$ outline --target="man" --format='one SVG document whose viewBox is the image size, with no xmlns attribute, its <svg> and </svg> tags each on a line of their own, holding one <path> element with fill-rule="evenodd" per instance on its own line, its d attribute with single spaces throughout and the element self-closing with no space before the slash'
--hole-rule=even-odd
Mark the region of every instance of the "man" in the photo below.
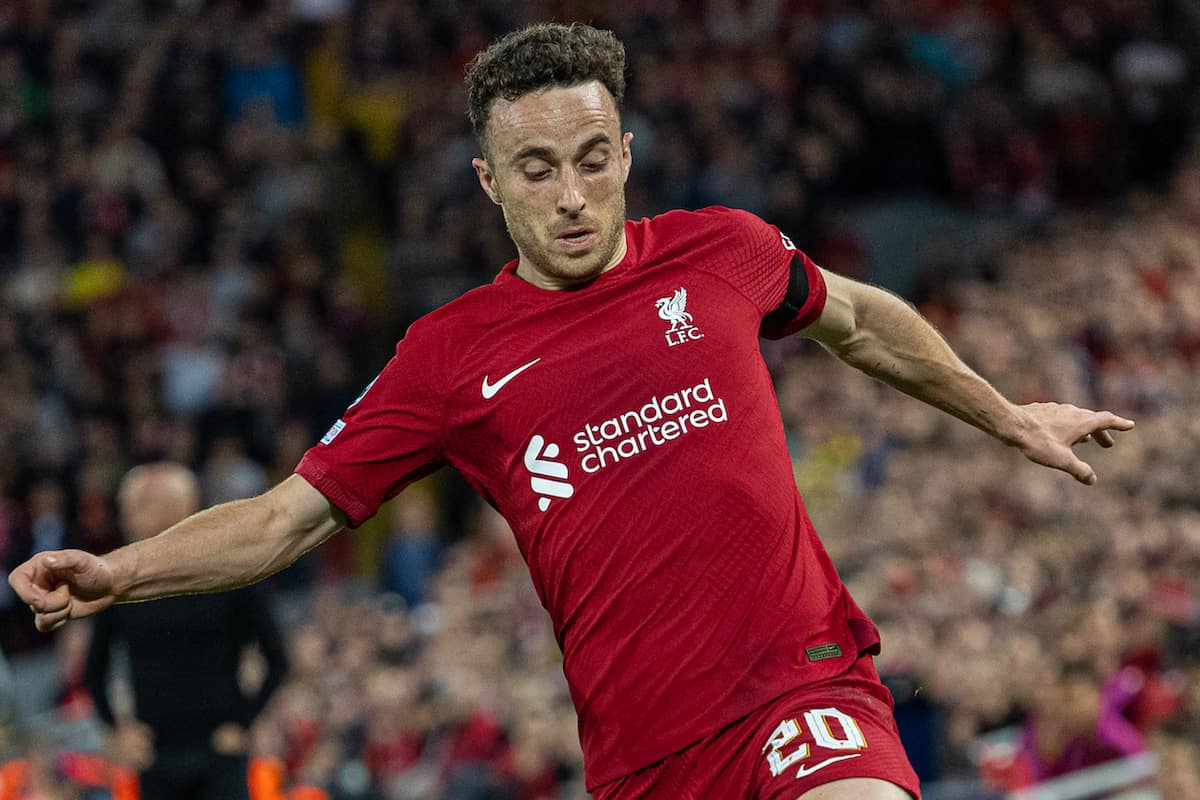
<svg viewBox="0 0 1200 800">
<path fill-rule="evenodd" d="M 612 34 L 585 26 L 537 25 L 506 36 L 477 57 L 468 74 L 470 117 L 484 154 L 472 161 L 482 188 L 501 209 L 519 256 L 491 283 L 415 322 L 387 366 L 282 484 L 261 496 L 203 511 L 160 536 L 98 557 L 72 550 L 42 555 L 15 569 L 10 580 L 45 630 L 119 602 L 241 586 L 278 570 L 343 527 L 359 525 L 400 489 L 444 463 L 452 464 L 508 519 L 555 629 L 579 719 L 589 789 L 599 798 L 779 798 L 813 800 L 890 800 L 920 793 L 896 735 L 888 697 L 871 665 L 880 640 L 873 624 L 849 597 L 814 532 L 796 490 L 773 389 L 758 350 L 758 336 L 804 332 L 853 365 L 978 427 L 1036 461 L 1094 484 L 1096 475 L 1071 449 L 1091 437 L 1104 447 L 1132 421 L 1056 403 L 1015 407 L 961 363 L 935 331 L 905 303 L 882 291 L 818 269 L 778 230 L 748 213 L 715 208 L 626 223 L 623 187 L 631 166 L 631 134 L 621 132 L 619 107 L 624 87 L 624 50 Z"/>
<path fill-rule="evenodd" d="M 234 800 L 248 797 L 247 729 L 287 673 L 282 641 L 265 598 L 251 586 L 225 594 L 177 597 L 157 603 L 116 606 L 97 616 L 84 678 L 101 720 L 112 728 L 108 744 L 114 758 L 141 771 L 142 800 Z M 146 541 L 199 509 L 199 484 L 189 469 L 167 462 L 136 467 L 124 478 L 118 496 L 121 526 L 127 542 Z M 136 719 L 118 718 L 107 698 L 112 648 L 119 641 L 127 648 Z M 238 676 L 244 648 L 257 645 L 268 664 L 262 684 L 250 698 L 241 691 Z"/>
</svg>

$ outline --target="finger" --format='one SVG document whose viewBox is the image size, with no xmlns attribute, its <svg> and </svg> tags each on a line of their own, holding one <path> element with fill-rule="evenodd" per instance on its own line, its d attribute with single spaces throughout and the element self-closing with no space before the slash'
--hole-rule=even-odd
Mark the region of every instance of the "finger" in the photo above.
<svg viewBox="0 0 1200 800">
<path fill-rule="evenodd" d="M 35 617 L 35 625 L 40 632 L 48 632 L 57 629 L 67 622 L 70 618 L 70 609 L 69 607 L 47 613 L 38 613 Z"/>
<path fill-rule="evenodd" d="M 34 578 L 34 572 L 31 566 L 26 564 L 14 570 L 8 577 L 10 586 L 22 601 L 28 604 L 40 599 L 45 593 L 44 589 L 38 585 Z"/>
<path fill-rule="evenodd" d="M 30 561 L 35 571 L 34 584 L 38 586 L 43 597 L 61 591 L 64 598 L 87 582 L 89 577 L 90 555 L 78 551 L 69 550 L 43 554 Z"/>
<path fill-rule="evenodd" d="M 36 597 L 31 599 L 28 605 L 35 614 L 55 613 L 67 608 L 70 603 L 70 594 L 69 587 L 62 585 L 49 592 L 43 592 Z"/>
<path fill-rule="evenodd" d="M 69 606 L 72 598 L 71 585 L 63 583 L 58 585 L 52 590 L 44 595 L 43 604 L 47 610 L 56 610 L 60 608 L 65 608 Z"/>
<path fill-rule="evenodd" d="M 69 607 L 71 598 L 70 587 L 66 584 L 61 584 L 50 591 L 44 592 L 41 596 L 30 603 L 30 607 L 37 613 L 52 613 Z"/>
<path fill-rule="evenodd" d="M 59 582 L 51 568 L 47 567 L 42 557 L 34 557 L 17 568 L 9 576 L 9 584 L 23 601 L 29 604 L 40 603 L 45 597 Z"/>
<path fill-rule="evenodd" d="M 1116 430 L 1128 430 L 1133 426 L 1133 422 L 1107 412 L 1090 414 L 1086 419 L 1080 421 L 1075 431 L 1074 445 L 1081 444 L 1092 438 L 1103 447 L 1111 447 L 1116 441 L 1109 431 Z"/>
<path fill-rule="evenodd" d="M 108 608 L 111 604 L 111 598 L 103 598 L 99 600 L 86 601 L 75 597 L 72 601 L 72 613 L 75 618 L 81 618 L 90 615 Z"/>
<path fill-rule="evenodd" d="M 1127 431 L 1135 428 L 1135 421 L 1124 418 L 1110 412 L 1099 412 L 1098 417 L 1099 417 L 1098 424 L 1100 428 Z"/>
</svg>

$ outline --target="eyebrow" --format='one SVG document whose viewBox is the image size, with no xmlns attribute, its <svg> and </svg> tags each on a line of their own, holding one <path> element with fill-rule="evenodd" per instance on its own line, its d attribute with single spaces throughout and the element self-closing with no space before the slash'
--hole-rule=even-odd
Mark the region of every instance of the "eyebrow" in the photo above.
<svg viewBox="0 0 1200 800">
<path fill-rule="evenodd" d="M 554 153 L 552 149 L 544 146 L 528 146 L 523 148 L 512 158 L 511 163 L 514 165 L 528 158 L 538 158 L 549 161 L 553 160 Z M 602 133 L 592 137 L 579 147 L 577 152 L 581 156 L 600 144 L 611 144 L 611 140 L 608 134 Z"/>
<path fill-rule="evenodd" d="M 529 146 L 522 149 L 512 158 L 511 163 L 514 165 L 528 158 L 538 158 L 549 161 L 553 153 L 551 149 L 546 147 L 533 146 Z"/>
</svg>

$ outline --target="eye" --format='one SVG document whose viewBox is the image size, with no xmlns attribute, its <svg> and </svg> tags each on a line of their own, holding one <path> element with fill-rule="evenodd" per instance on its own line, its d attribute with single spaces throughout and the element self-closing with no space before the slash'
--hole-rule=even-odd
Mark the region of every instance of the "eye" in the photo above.
<svg viewBox="0 0 1200 800">
<path fill-rule="evenodd" d="M 602 158 L 598 160 L 584 162 L 581 166 L 585 171 L 594 172 L 598 172 L 604 169 L 607 163 L 607 159 Z"/>
<path fill-rule="evenodd" d="M 541 181 L 545 179 L 549 176 L 551 171 L 548 169 L 540 169 L 542 170 L 530 171 L 526 171 L 524 174 L 525 178 L 531 181 Z"/>
</svg>

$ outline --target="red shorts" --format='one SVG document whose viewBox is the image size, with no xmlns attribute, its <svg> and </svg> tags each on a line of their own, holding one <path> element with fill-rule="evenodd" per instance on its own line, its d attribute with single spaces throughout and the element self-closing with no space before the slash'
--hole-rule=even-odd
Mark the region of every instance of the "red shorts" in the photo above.
<svg viewBox="0 0 1200 800">
<path fill-rule="evenodd" d="M 877 778 L 896 784 L 920 800 L 919 782 L 909 763 L 896 728 L 890 691 L 881 683 L 870 656 L 862 656 L 847 673 L 789 692 L 672 756 L 594 789 L 595 800 L 795 800 L 818 785 L 845 778 Z"/>
</svg>

